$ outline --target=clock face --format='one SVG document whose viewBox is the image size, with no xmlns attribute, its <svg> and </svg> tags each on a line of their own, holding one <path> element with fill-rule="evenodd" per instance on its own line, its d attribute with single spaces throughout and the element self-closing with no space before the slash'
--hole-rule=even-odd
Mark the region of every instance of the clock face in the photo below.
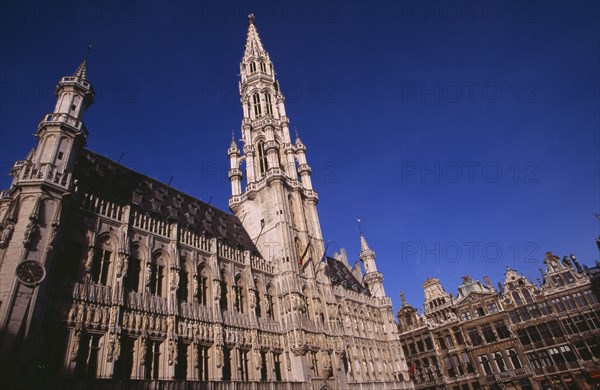
<svg viewBox="0 0 600 390">
<path fill-rule="evenodd" d="M 31 286 L 39 284 L 43 280 L 45 276 L 45 270 L 43 266 L 39 262 L 32 260 L 26 260 L 18 265 L 16 269 L 16 275 L 19 280 L 24 284 Z"/>
</svg>

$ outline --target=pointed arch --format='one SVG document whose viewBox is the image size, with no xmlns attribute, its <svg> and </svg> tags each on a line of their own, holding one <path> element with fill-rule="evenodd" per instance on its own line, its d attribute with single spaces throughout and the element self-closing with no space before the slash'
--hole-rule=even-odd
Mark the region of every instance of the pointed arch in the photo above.
<svg viewBox="0 0 600 390">
<path fill-rule="evenodd" d="M 265 111 L 267 115 L 273 115 L 273 111 L 272 100 L 271 94 L 267 91 L 265 93 Z"/>
<path fill-rule="evenodd" d="M 114 258 L 116 251 L 116 237 L 115 237 L 108 233 L 103 233 L 96 239 L 95 248 L 91 270 L 91 282 L 103 285 L 110 285 L 113 270 Z"/>
<path fill-rule="evenodd" d="M 211 286 L 212 274 L 209 264 L 204 263 L 199 266 L 194 282 L 194 289 L 193 293 L 197 303 L 205 306 L 210 304 L 212 295 Z"/>
<path fill-rule="evenodd" d="M 274 321 L 277 311 L 275 295 L 276 293 L 275 288 L 272 283 L 268 283 L 266 286 L 266 313 L 268 318 Z"/>
<path fill-rule="evenodd" d="M 246 281 L 244 277 L 240 272 L 235 276 L 233 285 L 234 291 L 234 306 L 237 311 L 241 313 L 247 313 L 247 294 Z"/>
<path fill-rule="evenodd" d="M 166 272 L 168 261 L 168 255 L 161 250 L 158 250 L 153 253 L 151 260 L 147 265 L 146 272 L 146 284 L 148 287 L 151 294 L 162 297 L 162 296 L 166 296 Z"/>
<path fill-rule="evenodd" d="M 262 111 L 259 92 L 255 92 L 252 97 L 253 103 L 253 109 L 255 118 L 261 117 L 262 115 Z"/>
<path fill-rule="evenodd" d="M 263 177 L 265 175 L 268 168 L 267 154 L 266 154 L 264 145 L 264 141 L 260 140 L 257 144 L 257 150 L 259 162 L 259 167 L 258 165 L 259 170 L 258 175 L 259 173 L 259 177 Z"/>
<path fill-rule="evenodd" d="M 220 300 L 219 302 L 221 310 L 225 311 L 229 310 L 229 287 L 231 284 L 231 280 L 227 271 L 223 267 L 220 271 Z"/>
</svg>

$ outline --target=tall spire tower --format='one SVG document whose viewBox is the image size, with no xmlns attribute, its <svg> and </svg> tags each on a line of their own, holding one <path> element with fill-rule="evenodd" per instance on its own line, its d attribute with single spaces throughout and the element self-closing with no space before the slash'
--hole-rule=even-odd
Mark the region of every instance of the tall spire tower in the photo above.
<svg viewBox="0 0 600 390">
<path fill-rule="evenodd" d="M 291 270 L 299 271 L 306 261 L 320 259 L 324 250 L 320 225 L 316 208 L 318 196 L 312 187 L 310 175 L 311 169 L 306 160 L 306 148 L 298 137 L 292 144 L 285 107 L 285 100 L 276 78 L 273 64 L 261 41 L 256 28 L 254 15 L 248 16 L 248 30 L 245 50 L 240 66 L 240 82 L 239 87 L 243 112 L 242 129 L 243 155 L 233 140 L 228 151 L 230 162 L 229 178 L 232 186 L 232 195 L 229 201 L 230 208 L 241 220 L 264 258 L 277 261 L 280 271 Z"/>
<path fill-rule="evenodd" d="M 94 91 L 87 78 L 87 60 L 84 60 L 72 75 L 62 77 L 56 87 L 57 101 L 53 112 L 45 115 L 38 124 L 35 135 L 38 139 L 37 145 L 24 160 L 15 162 L 11 173 L 14 177 L 11 187 L 0 199 L 5 206 L 0 208 L 11 212 L 0 214 L 0 226 L 2 230 L 0 242 L 0 299 L 3 303 L 0 307 L 0 375 L 16 372 L 29 361 L 33 359 L 32 354 L 38 344 L 41 331 L 32 331 L 32 324 L 40 324 L 44 314 L 48 296 L 48 283 L 44 283 L 46 273 L 58 268 L 52 265 L 58 260 L 57 249 L 61 233 L 61 221 L 63 217 L 63 199 L 71 192 L 73 180 L 73 169 L 77 153 L 85 144 L 88 133 L 82 120 L 84 113 L 93 102 Z"/>
</svg>

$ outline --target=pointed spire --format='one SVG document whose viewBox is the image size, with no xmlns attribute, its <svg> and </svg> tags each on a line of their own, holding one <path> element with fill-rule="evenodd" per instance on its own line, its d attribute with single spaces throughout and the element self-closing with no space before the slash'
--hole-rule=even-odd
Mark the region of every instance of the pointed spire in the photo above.
<svg viewBox="0 0 600 390">
<path fill-rule="evenodd" d="M 370 249 L 365 238 L 363 234 L 361 233 L 360 237 L 361 247 L 361 251 L 369 251 Z"/>
<path fill-rule="evenodd" d="M 92 46 L 88 44 L 87 52 L 85 57 L 83 61 L 78 67 L 73 76 L 85 81 L 87 81 L 87 59 L 89 55 L 90 50 Z"/>
<path fill-rule="evenodd" d="M 297 128 L 295 128 L 295 143 L 297 146 L 304 145 L 302 141 L 299 136 L 299 134 L 297 130 Z"/>
<path fill-rule="evenodd" d="M 255 24 L 255 18 L 253 13 L 248 16 L 248 29 L 246 45 L 245 49 L 244 58 L 251 58 L 249 57 L 257 58 L 263 56 L 267 56 L 266 52 L 263 46 L 257 31 Z"/>
<path fill-rule="evenodd" d="M 361 224 L 361 220 L 360 218 L 356 218 L 356 221 L 358 226 L 360 237 L 361 248 L 361 252 L 368 251 L 372 250 L 369 247 L 362 231 Z"/>
<path fill-rule="evenodd" d="M 236 148 L 237 150 L 237 145 L 235 141 L 235 138 L 234 131 L 232 128 L 231 135 L 231 141 L 230 148 Z"/>
</svg>

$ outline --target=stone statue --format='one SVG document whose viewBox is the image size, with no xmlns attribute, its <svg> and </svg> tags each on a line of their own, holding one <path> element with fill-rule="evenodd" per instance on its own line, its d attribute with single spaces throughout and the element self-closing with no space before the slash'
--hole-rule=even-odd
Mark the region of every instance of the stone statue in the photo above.
<svg viewBox="0 0 600 390">
<path fill-rule="evenodd" d="M 113 357 L 115 345 L 114 335 L 112 332 L 109 337 L 109 339 L 107 347 L 107 361 L 109 362 L 113 361 Z"/>
<path fill-rule="evenodd" d="M 219 369 L 223 364 L 223 357 L 221 348 L 217 347 L 216 350 L 216 364 Z"/>
<path fill-rule="evenodd" d="M 14 226 L 12 223 L 8 223 L 8 225 L 3 229 L 2 234 L 0 237 L 0 247 L 6 247 L 9 243 L 12 236 L 12 234 L 14 230 Z"/>
<path fill-rule="evenodd" d="M 38 228 L 36 224 L 32 221 L 30 222 L 29 222 L 26 228 L 24 239 L 24 244 L 26 245 L 30 244 L 32 239 Z"/>
<path fill-rule="evenodd" d="M 147 263 L 145 273 L 145 283 L 146 287 L 149 287 L 150 285 L 150 281 L 151 277 L 152 269 L 151 263 Z"/>
<path fill-rule="evenodd" d="M 174 340 L 170 340 L 168 344 L 168 363 L 169 365 L 173 365 L 176 361 L 175 356 L 175 342 Z"/>
<path fill-rule="evenodd" d="M 81 334 L 81 330 L 77 328 L 75 328 L 73 336 L 73 340 L 71 352 L 71 360 L 76 362 L 79 349 L 80 338 Z"/>
<path fill-rule="evenodd" d="M 198 274 L 194 274 L 192 284 L 193 282 L 193 297 L 198 297 L 199 295 Z"/>
<path fill-rule="evenodd" d="M 176 291 L 179 285 L 179 278 L 180 280 L 179 274 L 175 268 L 171 269 L 171 287 L 170 285 L 171 290 Z"/>
<path fill-rule="evenodd" d="M 146 340 L 144 336 L 140 341 L 140 363 L 141 365 L 145 365 L 146 361 L 145 362 L 146 354 L 146 347 L 147 349 Z"/>
<path fill-rule="evenodd" d="M 67 321 L 70 323 L 72 323 L 75 321 L 76 313 L 77 310 L 75 305 L 72 305 L 68 313 Z"/>
<path fill-rule="evenodd" d="M 221 284 L 219 280 L 214 280 L 213 283 L 215 293 L 214 296 L 215 301 L 217 301 L 220 299 L 221 295 Z"/>
<path fill-rule="evenodd" d="M 88 254 L 85 265 L 85 272 L 88 273 L 91 271 L 92 266 L 95 253 L 95 249 L 91 244 L 90 247 L 88 249 Z"/>
</svg>

